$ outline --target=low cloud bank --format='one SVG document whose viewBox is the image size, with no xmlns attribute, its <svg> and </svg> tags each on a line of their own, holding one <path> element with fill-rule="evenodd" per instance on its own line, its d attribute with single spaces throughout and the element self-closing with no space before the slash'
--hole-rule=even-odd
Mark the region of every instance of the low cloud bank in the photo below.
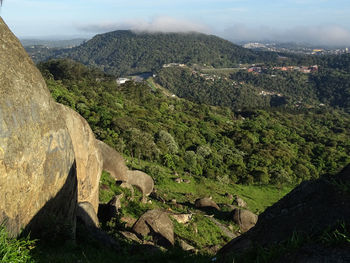
<svg viewBox="0 0 350 263">
<path fill-rule="evenodd" d="M 78 30 L 86 32 L 95 33 L 102 33 L 117 30 L 121 30 L 125 29 L 140 32 L 197 32 L 208 33 L 211 31 L 205 26 L 191 21 L 185 20 L 176 19 L 169 17 L 157 17 L 149 21 L 143 20 L 133 20 L 123 22 L 111 23 L 109 22 L 96 24 L 84 25 L 77 26 Z"/>
<path fill-rule="evenodd" d="M 110 22 L 91 24 L 79 25 L 75 27 L 80 31 L 96 34 L 108 32 L 116 30 L 131 30 L 137 32 L 198 32 L 218 35 L 233 42 L 254 41 L 265 41 L 288 42 L 306 43 L 315 45 L 332 46 L 350 46 L 350 30 L 337 25 L 303 26 L 298 26 L 287 29 L 278 29 L 266 26 L 262 26 L 252 27 L 241 24 L 236 24 L 223 30 L 221 32 L 212 30 L 211 28 L 202 24 L 187 20 L 176 19 L 171 17 L 159 16 L 147 21 L 142 19 L 136 20 L 132 20 L 121 22 Z"/>
<path fill-rule="evenodd" d="M 265 41 L 288 42 L 306 43 L 318 45 L 331 46 L 346 46 L 350 45 L 350 30 L 344 28 L 336 25 L 318 26 L 299 26 L 283 30 L 264 26 L 258 27 L 248 27 L 244 25 L 237 24 L 224 30 L 222 36 L 235 42 L 246 41 Z"/>
</svg>

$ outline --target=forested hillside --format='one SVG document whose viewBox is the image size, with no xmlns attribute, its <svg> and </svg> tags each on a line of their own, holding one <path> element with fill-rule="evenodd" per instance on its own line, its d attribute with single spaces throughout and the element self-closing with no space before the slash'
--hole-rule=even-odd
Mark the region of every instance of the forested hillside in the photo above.
<svg viewBox="0 0 350 263">
<path fill-rule="evenodd" d="M 322 57 L 321 65 L 317 71 L 307 74 L 295 70 L 283 71 L 270 66 L 263 65 L 259 67 L 259 72 L 248 72 L 245 68 L 235 69 L 208 69 L 204 68 L 197 70 L 192 67 L 172 67 L 164 68 L 157 72 L 156 82 L 181 98 L 185 98 L 197 103 L 203 103 L 212 105 L 229 107 L 234 110 L 244 109 L 278 107 L 282 106 L 287 108 L 298 109 L 320 108 L 324 105 L 343 108 L 350 113 L 350 74 L 348 70 L 350 65 L 349 60 L 345 59 L 350 56 L 340 56 L 336 58 L 330 57 Z"/>
<path fill-rule="evenodd" d="M 124 154 L 138 160 L 144 160 L 152 162 L 147 172 L 156 178 L 157 174 L 157 165 L 163 165 L 178 173 L 188 173 L 199 176 L 236 183 L 282 184 L 299 182 L 306 179 L 315 178 L 324 173 L 335 173 L 350 160 L 349 143 L 350 119 L 348 114 L 329 108 L 316 110 L 308 109 L 296 111 L 247 110 L 236 114 L 228 108 L 214 107 L 165 96 L 161 91 L 147 82 L 141 83 L 130 82 L 117 87 L 115 81 L 102 73 L 90 71 L 81 65 L 70 61 L 52 61 L 39 65 L 46 78 L 54 99 L 77 110 L 87 120 L 99 139 L 103 140 Z"/>
<path fill-rule="evenodd" d="M 59 58 L 67 57 L 88 65 L 97 67 L 106 72 L 117 76 L 143 72 L 149 72 L 161 68 L 163 64 L 172 63 L 181 63 L 192 64 L 197 63 L 210 65 L 216 67 L 230 67 L 235 66 L 240 63 L 250 63 L 266 61 L 277 61 L 278 54 L 266 52 L 254 52 L 236 45 L 228 41 L 215 36 L 198 33 L 136 33 L 124 30 L 125 31 L 116 31 L 99 35 L 77 47 L 71 49 L 53 50 L 52 58 Z"/>
</svg>

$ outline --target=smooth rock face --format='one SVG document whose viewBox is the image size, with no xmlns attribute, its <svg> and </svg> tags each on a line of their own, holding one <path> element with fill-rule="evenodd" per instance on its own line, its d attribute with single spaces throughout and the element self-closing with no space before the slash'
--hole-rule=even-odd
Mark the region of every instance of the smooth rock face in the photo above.
<svg viewBox="0 0 350 263">
<path fill-rule="evenodd" d="M 161 241 L 165 241 L 165 246 L 174 245 L 174 233 L 173 224 L 169 217 L 167 213 L 159 210 L 151 210 L 148 211 L 140 217 L 133 227 L 133 231 L 138 234 L 144 237 L 150 233 L 153 235 L 157 234 L 164 239 Z"/>
<path fill-rule="evenodd" d="M 128 168 L 126 166 L 123 158 L 119 153 L 109 146 L 103 142 L 98 140 L 97 139 L 97 143 L 101 153 L 103 160 L 103 170 L 104 170 L 110 173 L 117 181 L 121 181 L 126 182 L 127 180 L 127 172 Z"/>
<path fill-rule="evenodd" d="M 74 148 L 77 172 L 78 186 L 78 202 L 88 202 L 92 204 L 96 214 L 98 213 L 99 199 L 99 183 L 102 172 L 103 163 L 102 158 L 97 141 L 90 127 L 85 119 L 73 110 L 63 105 L 59 104 L 58 105 L 64 113 L 66 123 Z"/>
<path fill-rule="evenodd" d="M 140 189 L 143 194 L 143 197 L 149 196 L 152 192 L 154 187 L 154 182 L 152 178 L 152 177 L 141 171 L 135 170 L 134 171 L 128 170 L 127 173 L 127 183 L 128 183 Z"/>
<path fill-rule="evenodd" d="M 29 223 L 33 230 L 42 220 L 44 215 L 50 214 L 57 222 L 62 220 L 73 227 L 75 223 L 76 189 L 76 180 L 73 145 L 60 109 L 53 100 L 40 73 L 30 59 L 18 40 L 11 32 L 0 17 L 0 222 L 5 222 L 8 229 L 13 235 L 18 234 L 21 228 L 25 228 Z M 61 197 L 69 198 L 64 205 Z"/>
</svg>

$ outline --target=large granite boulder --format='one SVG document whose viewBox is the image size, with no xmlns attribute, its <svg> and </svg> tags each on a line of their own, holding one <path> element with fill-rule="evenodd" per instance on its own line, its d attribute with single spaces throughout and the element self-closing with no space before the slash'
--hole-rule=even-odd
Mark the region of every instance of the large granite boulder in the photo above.
<svg viewBox="0 0 350 263">
<path fill-rule="evenodd" d="M 78 203 L 87 202 L 92 204 L 96 214 L 98 213 L 99 199 L 99 183 L 102 172 L 103 161 L 97 141 L 87 121 L 75 111 L 63 105 L 59 104 L 59 106 L 64 114 L 66 124 L 73 144 L 75 155 L 78 184 Z"/>
<path fill-rule="evenodd" d="M 97 139 L 97 144 L 101 153 L 103 160 L 103 170 L 108 172 L 110 173 L 112 177 L 114 177 L 116 181 L 121 181 L 126 182 L 128 178 L 127 176 L 127 172 L 128 168 L 126 166 L 123 158 L 119 153 L 109 146 L 103 142 L 98 140 Z"/>
<path fill-rule="evenodd" d="M 75 225 L 76 195 L 77 195 L 76 174 L 73 145 L 60 107 L 53 100 L 40 73 L 30 59 L 18 40 L 11 32 L 0 17 L 0 223 L 5 222 L 8 229 L 13 235 L 18 234 L 22 228 L 32 232 L 32 237 L 52 221 L 56 224 L 63 221 L 72 231 Z"/>
</svg>

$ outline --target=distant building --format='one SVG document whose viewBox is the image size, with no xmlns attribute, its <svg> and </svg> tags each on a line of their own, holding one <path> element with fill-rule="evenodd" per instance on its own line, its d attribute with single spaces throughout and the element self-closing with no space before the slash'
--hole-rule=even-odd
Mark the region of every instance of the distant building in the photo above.
<svg viewBox="0 0 350 263">
<path fill-rule="evenodd" d="M 118 85 L 126 83 L 127 81 L 131 81 L 130 80 L 129 78 L 118 78 L 116 81 Z"/>
</svg>

